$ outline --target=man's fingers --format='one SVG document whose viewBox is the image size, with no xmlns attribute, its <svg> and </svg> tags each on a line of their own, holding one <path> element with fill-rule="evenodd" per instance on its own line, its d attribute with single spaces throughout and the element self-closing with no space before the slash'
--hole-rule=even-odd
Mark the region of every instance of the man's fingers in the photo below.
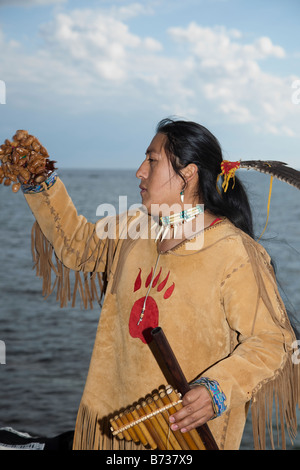
<svg viewBox="0 0 300 470">
<path fill-rule="evenodd" d="M 180 430 L 182 431 L 180 432 L 187 432 L 204 424 L 210 419 L 210 415 L 205 415 L 201 412 L 197 412 L 187 416 L 184 418 L 175 422 L 174 424 L 171 424 L 171 428 L 173 431 Z"/>
<path fill-rule="evenodd" d="M 169 420 L 171 424 L 171 428 L 173 431 L 180 430 L 184 432 L 188 431 L 202 425 L 212 418 L 214 414 L 211 398 L 207 390 L 203 387 L 198 386 L 187 392 L 183 398 L 183 408 L 170 416 Z"/>
</svg>

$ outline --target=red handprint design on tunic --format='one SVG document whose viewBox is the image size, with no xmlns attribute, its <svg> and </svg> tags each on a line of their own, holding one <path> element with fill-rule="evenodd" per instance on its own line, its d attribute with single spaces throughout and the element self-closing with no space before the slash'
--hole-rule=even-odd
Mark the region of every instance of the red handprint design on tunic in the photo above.
<svg viewBox="0 0 300 470">
<path fill-rule="evenodd" d="M 148 295 L 140 298 L 135 302 L 131 310 L 129 322 L 129 332 L 132 337 L 141 339 L 141 341 L 147 344 L 151 342 L 151 330 L 159 325 L 159 311 L 157 303 L 151 295 Z M 170 271 L 160 283 L 159 283 L 162 272 L 162 267 L 159 272 L 154 278 L 152 283 L 150 293 L 153 288 L 158 292 L 162 292 L 162 299 L 167 300 L 172 294 L 175 287 L 175 282 L 166 288 L 169 279 Z M 142 288 L 142 270 L 140 269 L 134 284 L 134 293 Z M 145 283 L 145 288 L 149 288 L 153 275 L 153 267 L 147 277 Z M 140 319 L 142 312 L 144 306 L 143 319 Z"/>
</svg>

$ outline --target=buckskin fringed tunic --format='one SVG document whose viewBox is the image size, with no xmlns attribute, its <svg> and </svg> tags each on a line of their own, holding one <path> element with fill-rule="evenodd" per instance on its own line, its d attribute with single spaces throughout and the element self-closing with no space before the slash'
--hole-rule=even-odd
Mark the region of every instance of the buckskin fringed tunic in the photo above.
<svg viewBox="0 0 300 470">
<path fill-rule="evenodd" d="M 33 231 L 33 245 L 38 276 L 43 276 L 43 295 L 47 295 L 55 288 L 62 307 L 70 300 L 74 306 L 77 290 L 86 308 L 99 299 L 97 287 L 105 294 L 87 379 L 77 417 L 73 449 L 138 449 L 143 447 L 111 436 L 108 419 L 121 408 L 125 408 L 166 383 L 165 379 L 142 333 L 147 327 L 162 326 L 188 381 L 204 376 L 217 381 L 226 397 L 226 412 L 207 423 L 220 449 L 238 449 L 242 438 L 248 407 L 251 402 L 255 448 L 265 448 L 265 428 L 271 418 L 268 410 L 276 396 L 281 421 L 285 421 L 291 436 L 296 432 L 295 408 L 298 397 L 298 368 L 292 361 L 294 334 L 278 291 L 270 259 L 264 248 L 225 219 L 204 230 L 204 243 L 202 249 L 192 250 L 183 243 L 171 251 L 159 255 L 154 239 L 120 237 L 121 226 L 117 225 L 115 240 L 102 238 L 108 222 L 104 218 L 96 224 L 89 223 L 78 213 L 59 178 L 50 189 L 40 193 L 24 195 L 36 219 Z M 150 290 L 143 322 L 137 328 L 137 320 L 153 273 L 156 277 Z M 70 286 L 71 270 L 75 272 L 73 292 Z M 54 287 L 51 281 L 51 271 L 57 273 Z"/>
</svg>

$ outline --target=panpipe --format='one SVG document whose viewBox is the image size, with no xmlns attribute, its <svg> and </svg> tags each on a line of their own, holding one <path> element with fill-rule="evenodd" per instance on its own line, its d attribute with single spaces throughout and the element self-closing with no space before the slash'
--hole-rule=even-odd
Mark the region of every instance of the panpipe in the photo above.
<svg viewBox="0 0 300 470">
<path fill-rule="evenodd" d="M 110 421 L 111 429 L 113 436 L 140 444 L 141 443 L 146 449 L 171 450 L 206 450 L 203 442 L 196 429 L 183 433 L 180 431 L 172 431 L 170 427 L 169 416 L 182 408 L 182 395 L 169 385 L 153 392 L 126 409 L 116 414 Z"/>
</svg>

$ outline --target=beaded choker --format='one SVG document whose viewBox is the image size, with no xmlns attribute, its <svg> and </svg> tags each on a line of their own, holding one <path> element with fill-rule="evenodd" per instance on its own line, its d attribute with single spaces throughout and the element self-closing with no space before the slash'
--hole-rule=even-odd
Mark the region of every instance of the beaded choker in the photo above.
<svg viewBox="0 0 300 470">
<path fill-rule="evenodd" d="M 199 214 L 204 212 L 203 206 L 199 204 L 195 206 L 185 210 L 183 210 L 178 213 L 167 216 L 160 217 L 160 228 L 155 240 L 156 242 L 160 239 L 161 241 L 166 238 L 167 234 L 169 233 L 171 229 L 174 229 L 173 238 L 176 238 L 177 231 L 179 226 L 181 226 L 185 223 L 190 221 L 195 218 Z M 154 226 L 158 224 L 155 222 Z"/>
</svg>

